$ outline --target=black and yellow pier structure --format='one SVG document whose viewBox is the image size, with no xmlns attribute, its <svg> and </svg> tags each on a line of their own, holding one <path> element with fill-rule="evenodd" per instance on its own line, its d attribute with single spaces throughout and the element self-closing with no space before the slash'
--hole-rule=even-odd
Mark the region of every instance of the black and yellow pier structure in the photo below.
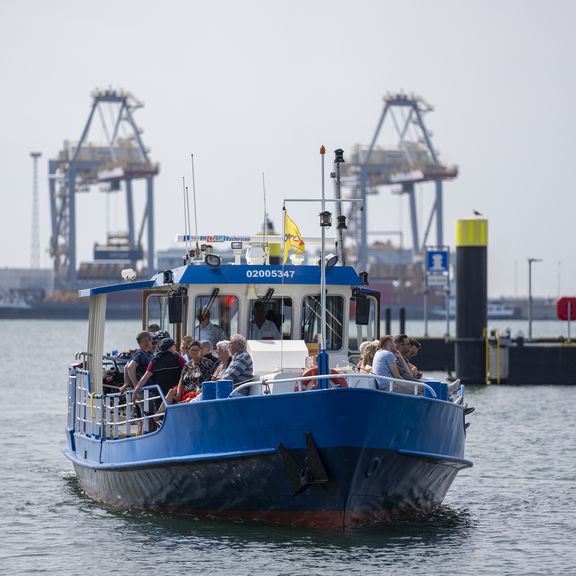
<svg viewBox="0 0 576 576">
<path fill-rule="evenodd" d="M 487 327 L 488 279 L 487 274 L 488 220 L 479 218 L 457 220 L 456 226 L 456 326 L 455 349 L 455 375 L 465 384 L 483 384 L 486 380 L 486 354 L 484 337 Z"/>
</svg>

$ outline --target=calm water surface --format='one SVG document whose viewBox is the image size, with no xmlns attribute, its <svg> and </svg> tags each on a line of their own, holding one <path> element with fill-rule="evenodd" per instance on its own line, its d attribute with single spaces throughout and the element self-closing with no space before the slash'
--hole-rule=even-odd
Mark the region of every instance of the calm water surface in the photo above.
<svg viewBox="0 0 576 576">
<path fill-rule="evenodd" d="M 440 510 L 429 518 L 343 534 L 169 517 L 148 513 L 118 512 L 95 504 L 82 495 L 69 462 L 60 454 L 64 444 L 67 365 L 75 353 L 85 347 L 86 329 L 84 322 L 33 321 L 2 321 L 0 333 L 0 393 L 4 401 L 0 427 L 2 454 L 0 462 L 0 574 L 78 574 L 86 571 L 98 575 L 107 573 L 244 575 L 413 574 L 576 574 L 576 431 L 575 424 L 576 387 L 481 387 L 467 389 L 467 400 L 478 408 L 470 419 L 466 456 L 474 461 L 474 467 L 459 474 Z M 130 347 L 139 326 L 133 321 L 109 324 L 106 349 Z"/>
</svg>

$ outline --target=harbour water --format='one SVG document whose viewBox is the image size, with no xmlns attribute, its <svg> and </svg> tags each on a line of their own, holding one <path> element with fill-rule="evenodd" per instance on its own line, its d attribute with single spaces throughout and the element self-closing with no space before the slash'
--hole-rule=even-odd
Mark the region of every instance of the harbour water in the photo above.
<svg viewBox="0 0 576 576">
<path fill-rule="evenodd" d="M 243 575 L 422 574 L 574 574 L 576 562 L 576 433 L 574 425 L 576 387 L 536 386 L 467 388 L 467 401 L 477 409 L 469 418 L 466 458 L 474 460 L 474 468 L 460 472 L 441 509 L 429 517 L 374 529 L 340 533 L 219 522 L 138 512 L 119 512 L 91 502 L 80 491 L 71 466 L 62 455 L 66 409 L 66 367 L 76 352 L 85 348 L 86 326 L 85 322 L 31 321 L 2 321 L 0 336 L 0 392 L 3 402 L 0 432 L 2 455 L 0 462 L 0 573 L 8 575 L 106 573 Z M 138 325 L 136 321 L 109 323 L 105 349 L 121 349 L 132 346 Z M 558 323 L 534 323 L 534 335 L 551 336 L 561 334 L 565 326 Z M 418 337 L 421 327 L 409 322 L 406 331 Z M 434 329 L 441 335 L 446 323 L 434 322 Z"/>
</svg>

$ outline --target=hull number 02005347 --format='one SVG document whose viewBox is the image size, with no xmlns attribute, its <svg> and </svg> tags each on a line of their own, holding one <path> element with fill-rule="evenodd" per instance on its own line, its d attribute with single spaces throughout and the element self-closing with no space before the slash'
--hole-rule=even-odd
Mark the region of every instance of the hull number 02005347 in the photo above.
<svg viewBox="0 0 576 576">
<path fill-rule="evenodd" d="M 280 278 L 282 277 L 287 278 L 291 278 L 295 275 L 295 271 L 281 270 L 260 269 L 258 270 L 246 270 L 246 278 Z"/>
</svg>

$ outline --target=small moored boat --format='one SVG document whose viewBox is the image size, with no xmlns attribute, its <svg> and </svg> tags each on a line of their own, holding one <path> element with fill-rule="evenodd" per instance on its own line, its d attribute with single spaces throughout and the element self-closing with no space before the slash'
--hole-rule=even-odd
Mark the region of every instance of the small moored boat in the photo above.
<svg viewBox="0 0 576 576">
<path fill-rule="evenodd" d="M 512 319 L 517 318 L 519 313 L 517 309 L 506 305 L 504 302 L 496 300 L 490 300 L 487 305 L 487 317 L 490 319 Z M 456 316 L 456 303 L 455 298 L 450 298 L 449 301 L 448 313 L 450 318 L 454 319 Z M 446 317 L 446 308 L 438 307 L 431 308 L 431 314 L 437 317 Z"/>
</svg>

